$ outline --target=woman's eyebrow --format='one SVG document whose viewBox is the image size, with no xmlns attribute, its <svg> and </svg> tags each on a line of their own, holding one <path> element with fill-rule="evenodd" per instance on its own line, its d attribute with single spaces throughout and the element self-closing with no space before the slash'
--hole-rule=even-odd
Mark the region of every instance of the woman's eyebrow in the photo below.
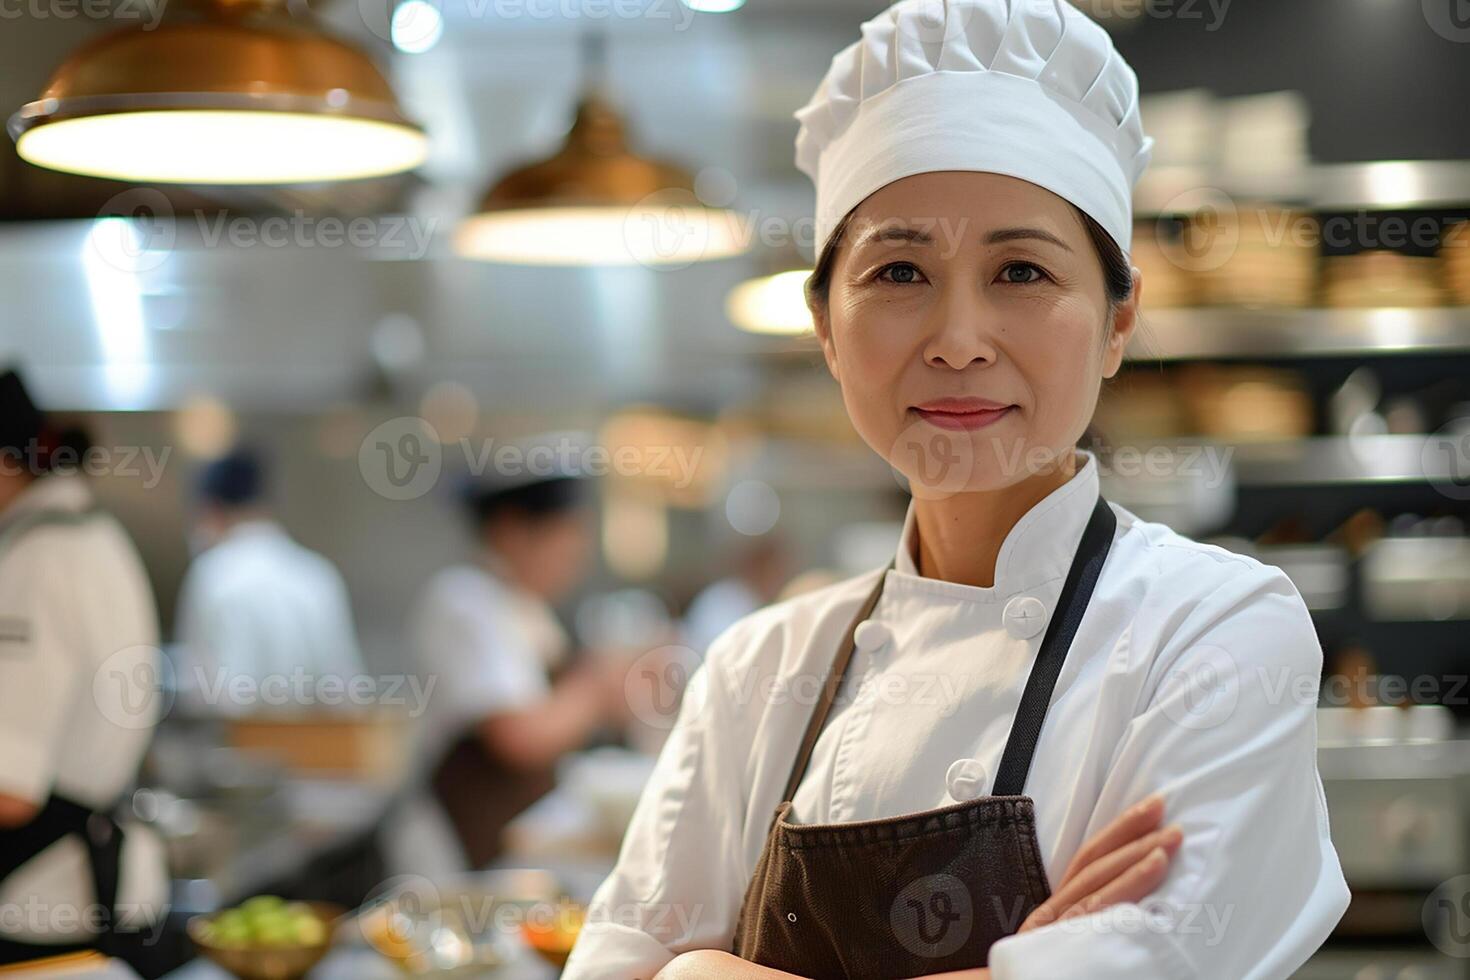
<svg viewBox="0 0 1470 980">
<path fill-rule="evenodd" d="M 927 232 L 917 228 L 898 227 L 889 225 L 871 228 L 860 237 L 854 245 L 854 250 L 876 242 L 904 242 L 923 245 L 934 244 L 934 238 Z"/>
<path fill-rule="evenodd" d="M 1022 227 L 1012 227 L 992 231 L 987 235 L 986 242 L 992 244 L 1021 239 L 1036 239 L 1048 242 L 1070 252 L 1072 251 L 1071 247 L 1061 239 L 1049 232 L 1038 228 Z"/>
</svg>

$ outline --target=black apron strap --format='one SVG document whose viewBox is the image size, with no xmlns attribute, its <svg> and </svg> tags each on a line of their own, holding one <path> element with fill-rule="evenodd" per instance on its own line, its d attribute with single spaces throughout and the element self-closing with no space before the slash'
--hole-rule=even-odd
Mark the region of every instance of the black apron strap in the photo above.
<svg viewBox="0 0 1470 980">
<path fill-rule="evenodd" d="M 95 901 L 102 914 L 101 931 L 82 948 L 95 948 L 108 955 L 114 955 L 123 832 L 113 814 L 96 810 L 54 793 L 33 819 L 23 826 L 0 831 L 0 883 L 23 865 L 65 837 L 74 836 L 82 842 L 87 852 Z M 94 505 L 78 510 L 41 509 L 23 512 L 0 524 L 0 553 L 30 531 L 43 527 L 78 526 L 105 515 L 105 511 Z M 25 944 L 8 943 L 13 950 L 25 949 Z M 36 950 L 46 950 L 52 947 L 38 946 Z"/>
<path fill-rule="evenodd" d="M 992 795 L 1021 795 L 1044 720 L 1057 679 L 1109 551 L 1116 526 L 1116 518 L 1108 504 L 1099 496 L 1071 563 L 1058 603 L 1029 676 L 1003 754 Z M 806 729 L 781 798 L 783 803 L 792 800 L 809 764 L 813 751 L 839 690 L 854 651 L 856 630 L 872 613 L 880 599 L 888 570 L 893 569 L 896 559 L 889 562 L 847 628 Z"/>
<path fill-rule="evenodd" d="M 826 678 L 817 703 L 810 718 L 787 782 L 781 798 L 783 802 L 792 800 L 809 764 L 811 756 L 842 682 L 855 647 L 855 634 L 859 625 L 868 619 L 880 599 L 888 571 L 895 566 L 896 557 L 880 573 L 874 586 L 848 626 Z"/>
<path fill-rule="evenodd" d="M 1109 552 L 1116 527 L 1116 518 L 1106 501 L 1099 497 L 1081 539 L 1041 646 L 1028 678 L 1001 760 L 991 796 L 1015 796 L 1024 794 L 1025 783 L 1055 686 L 1072 642 L 1090 601 L 1101 570 Z"/>
<path fill-rule="evenodd" d="M 82 805 L 53 794 L 32 820 L 21 826 L 0 831 L 0 881 L 3 881 L 33 857 L 65 837 L 75 835 L 85 839 L 88 819 L 93 811 Z"/>
<path fill-rule="evenodd" d="M 113 816 L 58 795 L 53 794 L 34 818 L 23 826 L 0 831 L 0 883 L 33 858 L 69 835 L 77 837 L 86 848 L 96 904 L 102 914 L 101 931 L 89 945 L 110 953 L 112 935 L 116 925 L 123 832 Z"/>
</svg>

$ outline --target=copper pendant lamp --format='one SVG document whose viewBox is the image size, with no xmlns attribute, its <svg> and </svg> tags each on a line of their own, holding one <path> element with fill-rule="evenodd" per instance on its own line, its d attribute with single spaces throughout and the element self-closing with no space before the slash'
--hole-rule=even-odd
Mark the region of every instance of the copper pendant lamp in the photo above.
<svg viewBox="0 0 1470 980">
<path fill-rule="evenodd" d="M 58 68 L 40 96 L 11 116 L 8 128 L 21 157 L 36 165 L 67 172 L 136 182 L 237 185 L 305 183 L 375 177 L 413 169 L 425 160 L 428 142 L 423 131 L 404 116 L 387 81 L 364 52 L 286 10 L 283 0 L 193 0 L 152 29 L 129 28 L 109 33 L 79 48 Z"/>
<path fill-rule="evenodd" d="M 637 155 L 630 147 L 624 122 L 615 109 L 588 85 L 563 146 L 555 155 L 505 173 L 484 195 L 475 212 L 457 227 L 453 245 L 460 256 L 485 261 L 548 265 L 613 265 L 684 266 L 693 262 L 731 256 L 746 250 L 738 216 L 723 208 L 706 206 L 695 193 L 695 177 L 677 165 Z M 587 60 L 600 70 L 600 40 L 593 39 Z"/>
</svg>

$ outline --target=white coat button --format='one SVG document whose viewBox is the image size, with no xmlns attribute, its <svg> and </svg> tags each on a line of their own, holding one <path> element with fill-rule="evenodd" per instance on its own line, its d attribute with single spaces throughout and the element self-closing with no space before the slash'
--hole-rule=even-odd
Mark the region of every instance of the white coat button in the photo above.
<svg viewBox="0 0 1470 980">
<path fill-rule="evenodd" d="M 868 620 L 858 625 L 854 638 L 854 642 L 857 649 L 872 653 L 890 641 L 892 637 L 889 628 L 877 621 Z"/>
<path fill-rule="evenodd" d="M 1025 639 L 1033 637 L 1042 631 L 1046 624 L 1048 617 L 1047 609 L 1039 599 L 1029 596 L 1018 596 L 1011 599 L 1004 608 L 1003 617 L 1008 631 L 1015 637 Z"/>
<path fill-rule="evenodd" d="M 979 798 L 986 791 L 987 775 L 983 766 L 976 759 L 961 759 L 951 764 L 946 775 L 947 788 L 951 797 L 959 803 Z"/>
</svg>

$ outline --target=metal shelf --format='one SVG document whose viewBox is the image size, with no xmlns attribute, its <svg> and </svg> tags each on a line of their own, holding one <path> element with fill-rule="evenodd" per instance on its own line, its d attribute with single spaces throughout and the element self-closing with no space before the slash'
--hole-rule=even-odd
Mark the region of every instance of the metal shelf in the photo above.
<svg viewBox="0 0 1470 980">
<path fill-rule="evenodd" d="M 1267 201 L 1321 211 L 1425 209 L 1470 206 L 1470 160 L 1403 160 L 1317 165 L 1289 172 L 1225 173 L 1206 168 L 1182 166 L 1152 168 L 1144 174 L 1134 193 L 1135 213 L 1140 219 L 1188 213 L 1204 201 L 1220 201 L 1222 195 L 1236 201 Z"/>
<path fill-rule="evenodd" d="M 1430 443 L 1429 435 L 1380 435 L 1363 437 L 1317 437 L 1278 443 L 1242 444 L 1236 446 L 1233 461 L 1239 485 L 1253 487 L 1321 486 L 1350 484 L 1449 483 L 1456 479 L 1463 483 L 1470 473 L 1455 473 L 1451 456 Z"/>
<path fill-rule="evenodd" d="M 1128 351 L 1129 361 L 1216 359 L 1296 358 L 1397 355 L 1421 353 L 1470 353 L 1470 307 L 1353 309 L 1319 308 L 1236 309 L 1220 307 L 1145 309 L 1141 327 Z"/>
</svg>

